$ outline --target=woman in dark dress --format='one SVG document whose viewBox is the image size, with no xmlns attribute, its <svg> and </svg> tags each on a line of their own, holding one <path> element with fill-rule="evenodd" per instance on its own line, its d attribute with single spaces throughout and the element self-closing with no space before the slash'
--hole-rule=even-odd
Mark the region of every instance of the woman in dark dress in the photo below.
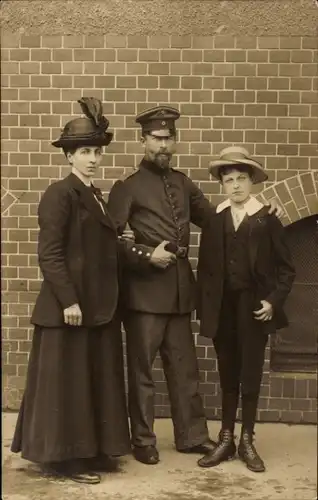
<svg viewBox="0 0 318 500">
<path fill-rule="evenodd" d="M 28 369 L 26 387 L 19 414 L 12 445 L 12 452 L 21 452 L 23 458 L 49 466 L 54 471 L 73 480 L 91 484 L 100 482 L 100 477 L 95 471 L 108 456 L 119 456 L 130 452 L 130 439 L 125 394 L 121 329 L 118 314 L 119 262 L 121 254 L 134 266 L 149 258 L 140 246 L 128 241 L 120 241 L 99 190 L 93 186 L 92 179 L 101 161 L 102 148 L 111 142 L 113 134 L 107 131 L 109 121 L 103 116 L 101 102 L 93 98 L 82 98 L 79 102 L 86 116 L 74 119 L 66 124 L 59 140 L 52 142 L 54 146 L 62 148 L 71 167 L 71 173 L 64 179 L 50 185 L 42 196 L 38 211 L 39 228 L 38 255 L 43 281 L 31 319 L 35 327 Z"/>
</svg>

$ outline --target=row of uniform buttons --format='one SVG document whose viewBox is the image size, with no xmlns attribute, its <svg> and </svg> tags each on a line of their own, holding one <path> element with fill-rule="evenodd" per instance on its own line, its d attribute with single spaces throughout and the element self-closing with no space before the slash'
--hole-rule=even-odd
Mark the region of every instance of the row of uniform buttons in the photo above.
<svg viewBox="0 0 318 500">
<path fill-rule="evenodd" d="M 132 247 L 132 252 L 136 252 L 137 251 L 136 247 Z M 150 257 L 151 256 L 150 252 L 148 252 L 144 255 L 146 255 L 146 257 Z M 138 255 L 143 255 L 143 253 L 140 249 L 138 252 Z"/>
<path fill-rule="evenodd" d="M 172 195 L 169 191 L 169 188 L 171 188 L 171 186 L 168 181 L 167 176 L 164 175 L 163 177 L 163 181 L 165 185 L 168 196 L 169 202 L 172 210 L 172 214 L 173 220 L 177 227 L 178 235 L 178 245 L 181 239 L 181 226 L 178 225 L 178 217 L 175 213 L 175 209 L 177 208 L 172 201 Z"/>
</svg>

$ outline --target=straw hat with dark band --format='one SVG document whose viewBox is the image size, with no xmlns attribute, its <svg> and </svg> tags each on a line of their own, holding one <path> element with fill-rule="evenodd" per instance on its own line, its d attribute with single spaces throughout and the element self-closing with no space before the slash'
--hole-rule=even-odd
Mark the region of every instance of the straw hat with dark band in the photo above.
<svg viewBox="0 0 318 500">
<path fill-rule="evenodd" d="M 86 116 L 69 121 L 65 126 L 59 139 L 53 142 L 52 145 L 59 148 L 71 148 L 85 146 L 107 146 L 111 141 L 113 137 L 113 133 L 106 131 L 109 125 L 109 122 L 107 118 L 103 116 L 103 110 L 101 101 L 95 98 L 84 97 L 77 101 L 80 105 L 83 111 Z"/>
<path fill-rule="evenodd" d="M 209 164 L 209 171 L 212 176 L 219 180 L 221 180 L 219 172 L 221 167 L 240 165 L 244 165 L 248 166 L 252 169 L 253 173 L 253 183 L 255 184 L 263 182 L 267 180 L 268 178 L 267 174 L 265 173 L 261 164 L 254 160 L 250 158 L 249 152 L 243 147 L 238 147 L 232 146 L 223 149 L 220 153 L 219 159 L 211 161 Z"/>
</svg>

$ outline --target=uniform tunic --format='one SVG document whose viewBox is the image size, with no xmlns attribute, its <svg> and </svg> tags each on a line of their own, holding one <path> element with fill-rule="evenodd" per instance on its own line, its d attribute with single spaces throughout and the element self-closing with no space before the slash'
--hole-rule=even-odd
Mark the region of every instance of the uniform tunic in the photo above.
<svg viewBox="0 0 318 500">
<path fill-rule="evenodd" d="M 142 272 L 129 270 L 124 276 L 124 301 L 127 309 L 125 323 L 127 342 L 129 381 L 129 405 L 133 445 L 138 446 L 154 445 L 156 441 L 153 431 L 154 413 L 154 384 L 152 376 L 152 367 L 156 354 L 160 352 L 169 391 L 176 446 L 180 450 L 202 443 L 208 439 L 208 434 L 202 401 L 199 391 L 199 376 L 191 325 L 190 315 L 195 303 L 195 281 L 187 253 L 190 236 L 190 222 L 200 226 L 213 210 L 208 201 L 194 183 L 185 174 L 173 169 L 161 169 L 151 162 L 143 160 L 138 170 L 123 181 L 118 181 L 111 190 L 108 202 L 109 211 L 118 228 L 122 231 L 127 221 L 135 234 L 136 242 L 147 246 L 149 252 L 166 239 L 179 256 L 176 262 L 166 269 L 159 269 L 150 263 Z"/>
<path fill-rule="evenodd" d="M 153 251 L 157 245 L 166 240 L 178 247 L 188 247 L 190 238 L 190 221 L 201 228 L 207 216 L 213 213 L 213 208 L 200 190 L 186 175 L 174 169 L 162 170 L 152 163 L 143 159 L 138 170 L 123 181 L 117 181 L 111 190 L 108 201 L 108 209 L 120 232 L 128 221 L 135 235 L 136 243 L 141 243 L 149 247 L 149 251 Z M 131 310 L 157 314 L 181 314 L 190 313 L 194 307 L 195 282 L 189 261 L 187 257 L 178 259 L 175 265 L 169 266 L 165 271 L 150 265 L 144 273 L 130 273 L 125 276 L 125 292 L 126 306 Z"/>
</svg>

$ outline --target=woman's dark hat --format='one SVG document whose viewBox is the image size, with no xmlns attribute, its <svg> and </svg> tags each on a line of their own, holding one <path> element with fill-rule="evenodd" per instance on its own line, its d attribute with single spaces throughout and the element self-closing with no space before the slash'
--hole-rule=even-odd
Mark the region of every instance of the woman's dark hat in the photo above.
<svg viewBox="0 0 318 500">
<path fill-rule="evenodd" d="M 70 121 L 65 125 L 60 138 L 52 143 L 53 146 L 60 148 L 70 148 L 84 146 L 107 146 L 111 141 L 113 137 L 113 133 L 106 131 L 109 125 L 109 122 L 107 118 L 103 116 L 103 109 L 101 101 L 92 97 L 83 97 L 77 101 L 80 105 L 86 117 L 77 118 Z"/>
<path fill-rule="evenodd" d="M 226 148 L 221 151 L 218 159 L 214 160 L 209 163 L 209 171 L 212 176 L 219 180 L 220 180 L 220 168 L 225 166 L 246 165 L 252 168 L 253 172 L 253 183 L 255 184 L 260 183 L 266 181 L 268 177 L 260 163 L 254 160 L 250 157 L 249 153 L 245 148 L 232 146 Z"/>
</svg>

